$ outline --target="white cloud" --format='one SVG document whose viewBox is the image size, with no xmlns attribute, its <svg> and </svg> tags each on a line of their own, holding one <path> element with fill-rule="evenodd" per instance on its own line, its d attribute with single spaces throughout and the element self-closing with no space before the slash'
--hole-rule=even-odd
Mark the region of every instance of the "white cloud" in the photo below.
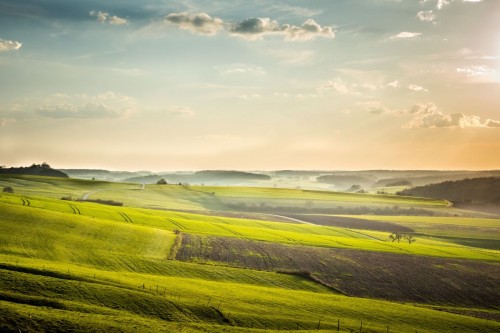
<svg viewBox="0 0 500 333">
<path fill-rule="evenodd" d="M 330 80 L 319 86 L 319 90 L 332 90 L 337 92 L 341 94 L 348 94 L 352 93 L 352 91 L 350 87 L 340 79 L 336 79 L 338 80 Z"/>
<path fill-rule="evenodd" d="M 421 86 L 414 84 L 410 84 L 408 87 L 408 89 L 413 91 L 420 92 L 428 92 L 428 89 L 425 88 Z"/>
<path fill-rule="evenodd" d="M 398 34 L 394 35 L 389 38 L 392 39 L 410 39 L 418 37 L 422 35 L 422 33 L 414 32 L 401 32 Z"/>
<path fill-rule="evenodd" d="M 439 11 L 440 10 L 447 6 L 456 1 L 457 0 L 437 0 L 436 3 L 436 7 Z M 462 0 L 462 2 L 469 2 L 474 3 L 481 2 L 484 0 Z M 430 1 L 432 0 L 420 0 L 420 3 L 425 3 Z"/>
<path fill-rule="evenodd" d="M 258 99 L 262 97 L 260 94 L 241 94 L 243 95 L 239 95 L 238 98 L 245 100 L 256 99 Z"/>
<path fill-rule="evenodd" d="M 285 37 L 285 40 L 294 41 L 304 41 L 314 39 L 317 37 L 333 38 L 335 37 L 335 33 L 331 27 L 320 25 L 312 19 L 308 19 L 300 26 L 291 25 L 287 24 L 279 25 L 277 21 L 272 20 L 269 18 L 250 18 L 232 25 L 229 29 L 230 33 L 248 40 L 257 40 L 262 38 L 266 35 L 281 35 Z"/>
<path fill-rule="evenodd" d="M 179 106 L 174 105 L 167 107 L 167 112 L 173 115 L 190 117 L 195 115 L 195 112 L 190 108 L 186 106 Z"/>
<path fill-rule="evenodd" d="M 124 25 L 128 24 L 128 20 L 124 18 L 119 17 L 115 15 L 110 16 L 110 14 L 106 12 L 92 10 L 89 14 L 90 16 L 95 17 L 97 18 L 98 22 L 103 23 L 107 23 L 113 25 Z"/>
<path fill-rule="evenodd" d="M 254 17 L 245 19 L 239 22 L 224 22 L 221 18 L 212 17 L 206 13 L 200 13 L 192 14 L 185 12 L 179 13 L 170 13 L 164 19 L 167 23 L 175 25 L 179 28 L 203 35 L 216 35 L 226 30 L 230 35 L 239 37 L 248 40 L 258 40 L 268 35 L 276 35 L 283 36 L 286 41 L 305 41 L 314 39 L 318 37 L 331 38 L 335 38 L 335 33 L 332 27 L 326 26 L 322 26 L 312 19 L 307 20 L 299 26 L 287 24 L 280 24 L 276 21 L 269 18 Z"/>
<path fill-rule="evenodd" d="M 312 19 L 308 19 L 299 27 L 291 25 L 284 25 L 286 33 L 285 35 L 286 40 L 297 41 L 304 41 L 313 39 L 317 37 L 331 38 L 335 38 L 335 33 L 331 27 L 327 26 L 321 26 L 316 22 Z"/>
<path fill-rule="evenodd" d="M 114 15 L 108 18 L 108 22 L 113 25 L 123 25 L 128 23 L 128 20 L 119 17 Z"/>
<path fill-rule="evenodd" d="M 500 121 L 489 119 L 486 122 L 486 127 L 496 127 L 500 128 Z"/>
<path fill-rule="evenodd" d="M 462 73 L 466 75 L 468 77 L 474 77 L 487 76 L 493 73 L 495 71 L 494 70 L 486 66 L 469 66 L 465 67 L 460 67 L 456 68 L 457 73 Z"/>
<path fill-rule="evenodd" d="M 209 15 L 205 13 L 190 14 L 185 12 L 180 13 L 173 13 L 169 14 L 165 17 L 165 21 L 177 26 L 181 29 L 190 31 L 190 32 L 203 35 L 214 35 L 222 31 L 224 27 L 224 22 L 219 18 L 213 18 Z"/>
<path fill-rule="evenodd" d="M 434 14 L 432 10 L 428 10 L 430 11 L 419 11 L 416 16 L 420 21 L 426 21 L 430 22 L 435 20 L 436 19 L 436 15 Z"/>
<path fill-rule="evenodd" d="M 245 74 L 264 75 L 267 73 L 266 72 L 262 67 L 253 65 L 243 64 L 234 64 L 230 65 L 220 66 L 216 66 L 213 68 L 219 70 L 222 75 L 241 74 Z"/>
<path fill-rule="evenodd" d="M 401 86 L 400 82 L 397 80 L 390 82 L 386 85 L 387 87 L 398 88 Z"/>
<path fill-rule="evenodd" d="M 0 52 L 7 51 L 19 50 L 22 46 L 22 43 L 21 43 L 17 41 L 6 40 L 0 39 Z"/>
<path fill-rule="evenodd" d="M 437 3 L 437 9 L 441 10 L 444 7 L 450 4 L 453 0 L 438 0 Z"/>
<path fill-rule="evenodd" d="M 110 118 L 121 118 L 129 115 L 136 111 L 136 101 L 131 97 L 109 91 L 95 96 L 89 96 L 85 94 L 77 95 L 71 95 L 57 94 L 46 100 L 36 111 L 40 115 L 50 118 L 68 118 L 87 119 Z"/>
<path fill-rule="evenodd" d="M 428 103 L 424 104 L 416 104 L 405 113 L 414 117 L 402 127 L 406 128 L 487 128 L 500 127 L 500 121 L 489 119 L 482 121 L 480 117 L 476 115 L 467 115 L 463 113 L 455 113 L 447 114 L 438 109 L 438 107 L 433 103 Z"/>
<path fill-rule="evenodd" d="M 370 102 L 365 102 L 359 103 L 357 104 L 365 108 L 369 113 L 374 115 L 391 114 L 397 114 L 399 110 L 391 110 L 391 109 L 387 107 L 379 101 L 368 101 Z"/>
</svg>

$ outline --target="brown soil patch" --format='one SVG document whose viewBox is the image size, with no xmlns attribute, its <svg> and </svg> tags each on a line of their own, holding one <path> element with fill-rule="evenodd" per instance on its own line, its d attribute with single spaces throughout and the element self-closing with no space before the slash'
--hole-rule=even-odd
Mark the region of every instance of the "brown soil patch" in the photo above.
<svg viewBox="0 0 500 333">
<path fill-rule="evenodd" d="M 344 294 L 353 296 L 384 299 L 394 301 L 488 308 L 500 308 L 500 264 L 492 262 L 471 260 L 443 258 L 376 252 L 358 250 L 294 246 L 232 238 L 228 238 L 182 234 L 182 242 L 175 259 L 184 261 L 207 262 L 215 262 L 220 264 L 261 270 L 295 272 L 299 275 L 309 274 L 315 279 Z"/>
</svg>

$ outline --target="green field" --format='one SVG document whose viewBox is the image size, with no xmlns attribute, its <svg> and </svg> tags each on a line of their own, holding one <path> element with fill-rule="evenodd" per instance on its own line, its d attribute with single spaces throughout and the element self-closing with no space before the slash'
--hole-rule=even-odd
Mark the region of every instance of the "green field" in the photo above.
<svg viewBox="0 0 500 333">
<path fill-rule="evenodd" d="M 253 187 L 219 187 L 168 185 L 161 186 L 155 185 L 145 185 L 144 190 L 138 184 L 117 183 L 98 181 L 29 176 L 17 176 L 0 176 L 0 186 L 12 186 L 18 194 L 31 195 L 39 195 L 58 199 L 64 196 L 82 197 L 86 193 L 97 192 L 90 195 L 89 198 L 109 199 L 121 202 L 128 206 L 185 210 L 228 210 L 227 205 L 243 203 L 250 206 L 266 205 L 271 206 L 285 206 L 304 207 L 308 205 L 315 207 L 356 207 L 360 206 L 375 207 L 423 207 L 431 209 L 440 209 L 448 207 L 448 202 L 441 200 L 407 197 L 392 195 L 359 194 L 340 192 L 318 191 L 292 189 Z"/>
<path fill-rule="evenodd" d="M 319 281 L 314 269 L 311 276 L 302 273 L 282 274 L 277 271 L 289 267 L 277 250 L 268 255 L 238 251 L 237 247 L 229 248 L 224 261 L 214 259 L 207 254 L 187 260 L 177 258 L 179 253 L 187 253 L 190 243 L 182 242 L 182 235 L 195 235 L 209 250 L 224 239 L 243 244 L 256 244 L 265 249 L 290 249 L 290 253 L 333 253 L 328 265 L 335 265 L 335 258 L 350 265 L 355 278 L 361 267 L 357 256 L 366 253 L 381 258 L 413 258 L 452 268 L 460 266 L 464 277 L 496 281 L 500 258 L 500 251 L 458 244 L 446 238 L 421 237 L 413 244 L 389 242 L 384 232 L 286 222 L 278 222 L 168 210 L 179 209 L 206 211 L 227 209 L 224 200 L 248 200 L 290 204 L 312 200 L 323 205 L 342 205 L 347 202 L 370 205 L 402 205 L 446 209 L 446 202 L 435 200 L 280 189 L 164 186 L 149 185 L 143 189 L 137 185 L 39 177 L 0 176 L 0 186 L 13 186 L 15 194 L 0 194 L 0 330 L 9 332 L 70 331 L 84 332 L 109 330 L 113 332 L 143 331 L 148 332 L 260 332 L 266 330 L 333 331 L 340 322 L 340 331 L 380 332 L 490 332 L 500 331 L 500 323 L 492 318 L 500 318 L 500 304 L 496 302 L 465 304 L 440 302 L 439 299 L 408 303 L 382 300 L 383 296 L 371 298 L 348 296 L 335 290 L 329 282 Z M 443 226 L 484 228 L 495 234 L 499 224 L 493 219 L 462 219 L 364 216 L 363 218 L 438 229 Z M 96 190 L 90 197 L 123 202 L 125 206 L 111 206 L 88 202 L 61 200 L 64 195 L 78 198 Z M 281 266 L 262 268 L 243 265 L 241 260 L 249 256 L 263 256 L 267 263 L 279 262 Z M 474 266 L 489 268 L 479 275 L 472 274 Z M 385 273 L 374 270 L 373 274 L 383 278 Z M 419 271 L 407 273 L 419 279 Z M 499 291 L 492 288 L 492 298 Z"/>
</svg>

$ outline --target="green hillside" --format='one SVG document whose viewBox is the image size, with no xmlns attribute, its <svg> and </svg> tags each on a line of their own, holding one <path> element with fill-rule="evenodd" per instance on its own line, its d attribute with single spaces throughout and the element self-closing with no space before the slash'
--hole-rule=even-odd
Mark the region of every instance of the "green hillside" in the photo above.
<svg viewBox="0 0 500 333">
<path fill-rule="evenodd" d="M 107 330 L 114 332 L 253 332 L 281 330 L 353 332 L 361 330 L 365 332 L 491 332 L 500 330 L 500 323 L 491 319 L 500 317 L 498 287 L 499 251 L 457 244 L 449 240 L 420 237 L 416 243 L 392 243 L 387 238 L 388 232 L 291 222 L 273 222 L 260 219 L 228 217 L 208 212 L 207 198 L 213 197 L 205 187 L 187 188 L 179 186 L 148 186 L 144 189 L 137 185 L 39 177 L 5 176 L 0 181 L 14 188 L 15 194 L 0 194 L 0 331 L 13 332 L 67 331 L 96 332 Z M 253 198 L 259 200 L 306 200 L 311 197 L 328 202 L 354 200 L 348 194 L 235 188 L 207 188 L 220 193 L 216 199 Z M 437 227 L 444 223 L 458 227 L 465 225 L 487 228 L 499 228 L 495 219 L 426 219 L 422 224 Z M 63 195 L 78 198 L 100 189 L 89 197 L 135 202 L 135 207 L 117 207 L 82 201 L 60 200 Z M 205 214 L 146 208 L 151 205 L 178 207 L 182 205 L 205 210 Z M 446 288 L 428 289 L 428 272 L 438 272 L 433 282 L 447 284 Z M 413 205 L 445 205 L 441 201 L 411 200 Z M 412 219 L 382 217 L 389 223 L 404 224 Z M 393 197 L 380 196 L 381 205 Z M 420 282 L 407 287 L 408 278 Z"/>
</svg>

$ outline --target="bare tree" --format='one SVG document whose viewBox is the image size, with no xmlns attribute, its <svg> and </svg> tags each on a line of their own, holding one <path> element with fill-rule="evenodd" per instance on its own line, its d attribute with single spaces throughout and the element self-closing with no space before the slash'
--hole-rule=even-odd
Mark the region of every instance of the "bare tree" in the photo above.
<svg viewBox="0 0 500 333">
<path fill-rule="evenodd" d="M 398 243 L 403 239 L 405 239 L 410 244 L 411 244 L 416 241 L 415 237 L 412 234 L 408 233 L 394 232 L 389 235 L 389 239 L 393 240 L 392 241 L 392 242 L 397 241 Z"/>
</svg>

